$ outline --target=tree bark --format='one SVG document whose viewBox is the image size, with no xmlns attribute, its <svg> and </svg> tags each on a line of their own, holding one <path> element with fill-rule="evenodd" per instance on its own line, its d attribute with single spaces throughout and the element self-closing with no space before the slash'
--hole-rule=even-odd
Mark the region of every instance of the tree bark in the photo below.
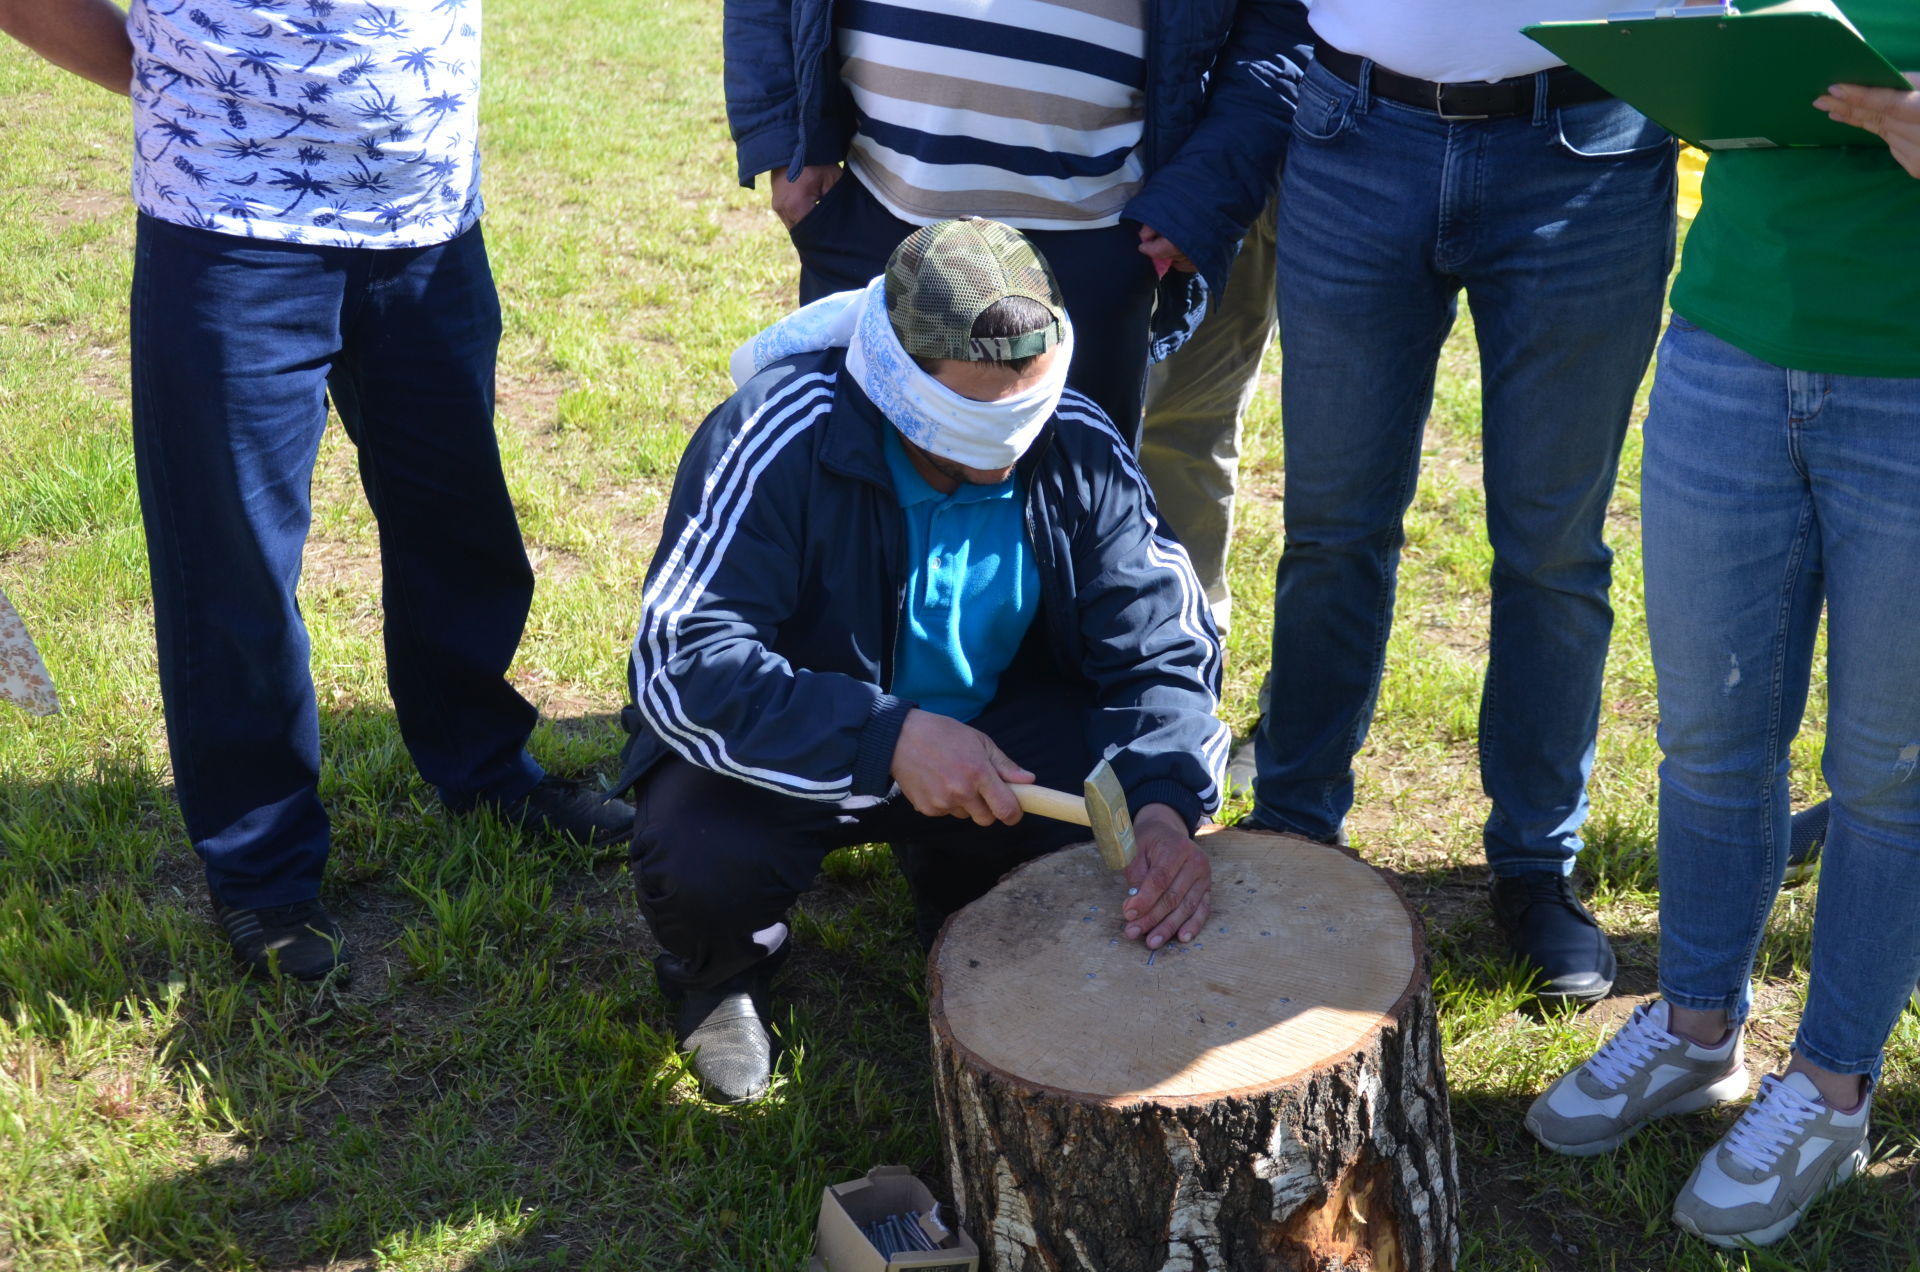
<svg viewBox="0 0 1920 1272">
<path fill-rule="evenodd" d="M 1193 948 L 1154 956 L 1116 934 L 1125 885 L 1102 868 L 1091 844 L 1027 864 L 949 922 L 930 959 L 931 1011 L 938 1115 L 961 1218 L 983 1248 L 983 1267 L 1010 1272 L 1206 1272 L 1239 1268 L 1287 1272 L 1453 1268 L 1458 1239 L 1455 1159 L 1443 1067 L 1419 924 L 1394 883 L 1346 850 L 1268 833 L 1219 831 L 1202 840 L 1214 864 L 1214 914 Z"/>
</svg>

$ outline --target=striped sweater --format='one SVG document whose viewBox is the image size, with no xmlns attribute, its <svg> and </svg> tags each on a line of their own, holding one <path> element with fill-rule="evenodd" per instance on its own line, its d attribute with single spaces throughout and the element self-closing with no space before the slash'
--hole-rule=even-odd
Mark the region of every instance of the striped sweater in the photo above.
<svg viewBox="0 0 1920 1272">
<path fill-rule="evenodd" d="M 844 0 L 836 9 L 838 54 L 857 120 L 848 165 L 883 204 L 901 219 L 921 225 L 960 215 L 989 216 L 1023 229 L 1090 228 L 1114 224 L 1143 180 L 1141 156 L 1145 78 L 1145 0 Z"/>
</svg>

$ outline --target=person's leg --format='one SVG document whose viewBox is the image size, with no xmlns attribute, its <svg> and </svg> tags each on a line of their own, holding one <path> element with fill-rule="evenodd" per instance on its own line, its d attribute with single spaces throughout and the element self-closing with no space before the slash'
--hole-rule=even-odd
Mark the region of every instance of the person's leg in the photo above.
<svg viewBox="0 0 1920 1272">
<path fill-rule="evenodd" d="M 1828 841 L 1815 915 L 1811 977 L 1791 1061 L 1784 1075 L 1769 1075 L 1736 1126 L 1704 1156 L 1674 1203 L 1678 1226 L 1724 1248 L 1769 1244 L 1791 1230 L 1822 1194 L 1868 1162 L 1872 1086 L 1891 1030 L 1920 973 L 1920 651 L 1898 637 L 1920 623 L 1920 594 L 1903 582 L 1920 550 L 1920 437 L 1911 426 L 1920 409 L 1920 380 L 1865 379 L 1789 371 L 1759 363 L 1746 377 L 1786 411 L 1784 445 L 1773 442 L 1774 465 L 1798 477 L 1799 532 L 1821 549 L 1828 609 L 1829 711 L 1823 770 L 1832 792 Z M 1779 723 L 1778 765 L 1749 774 L 1749 786 L 1765 786 L 1765 848 L 1761 855 L 1776 885 L 1785 864 L 1785 740 L 1800 720 L 1811 631 L 1795 643 L 1786 679 L 1798 695 Z M 1709 454 L 1736 471 L 1753 457 L 1725 444 Z M 1739 696 L 1734 650 L 1726 667 L 1725 692 Z M 1770 891 L 1751 896 L 1761 922 Z M 1662 909 L 1670 886 L 1663 840 Z M 1755 676 L 1782 676 L 1778 667 L 1759 666 Z"/>
<path fill-rule="evenodd" d="M 848 806 L 800 799 L 741 782 L 674 757 L 663 761 L 638 784 L 632 846 L 632 873 L 641 910 L 662 949 L 653 962 L 661 989 L 673 1006 L 675 1037 L 711 1096 L 726 1103 L 749 1100 L 764 1091 L 772 1073 L 769 996 L 773 975 L 787 954 L 785 919 L 796 898 L 810 886 L 827 851 L 865 839 Z"/>
<path fill-rule="evenodd" d="M 802 306 L 836 292 L 863 288 L 883 271 L 895 247 L 917 228 L 914 224 L 893 216 L 849 170 L 800 222 L 787 231 L 800 261 L 798 301 Z"/>
<path fill-rule="evenodd" d="M 1648 629 L 1660 700 L 1660 988 L 1667 1003 L 1709 1016 L 1692 1027 L 1705 1034 L 1717 1023 L 1738 1026 L 1746 1015 L 1750 970 L 1787 862 L 1789 746 L 1804 709 L 1820 605 L 1820 565 L 1824 538 L 1796 451 L 1795 418 L 1805 403 L 1790 398 L 1788 375 L 1675 317 L 1664 342 L 1645 434 L 1642 503 Z"/>
<path fill-rule="evenodd" d="M 1484 833 L 1489 864 L 1495 876 L 1572 871 L 1584 822 L 1612 613 L 1608 600 L 1612 554 L 1602 534 L 1623 438 L 1658 333 L 1674 242 L 1675 171 L 1671 138 L 1620 101 L 1604 101 L 1486 125 L 1481 172 L 1487 192 L 1468 259 L 1461 267 L 1476 328 L 1484 384 L 1483 473 L 1493 565 L 1490 643 L 1478 734 L 1483 784 L 1493 806 Z"/>
<path fill-rule="evenodd" d="M 1877 1075 L 1885 1041 L 1920 976 L 1920 649 L 1889 634 L 1913 631 L 1920 622 L 1920 591 L 1904 583 L 1920 553 L 1920 416 L 1920 380 L 1808 377 L 1826 388 L 1796 431 L 1825 551 L 1828 628 L 1828 729 L 1822 769 L 1831 790 L 1829 829 L 1816 909 L 1812 972 L 1795 1054 L 1835 1074 Z"/>
<path fill-rule="evenodd" d="M 1148 360 L 1151 318 L 1158 279 L 1150 259 L 1139 252 L 1138 231 L 1130 222 L 1105 228 L 1026 232 L 1055 273 L 1075 335 L 1075 355 L 1067 376 L 1067 385 L 1092 399 L 1130 442 L 1138 437 Z"/>
<path fill-rule="evenodd" d="M 329 845 L 328 819 L 318 799 L 319 735 L 306 632 L 294 596 L 310 516 L 309 485 L 326 418 L 325 377 L 340 344 L 338 321 L 344 277 L 324 249 L 265 244 L 140 217 L 131 301 L 132 415 L 137 475 L 153 585 L 159 670 L 175 784 L 189 837 L 203 860 L 216 903 L 248 909 L 288 907 L 316 898 Z"/>
<path fill-rule="evenodd" d="M 1282 371 L 1286 541 L 1276 572 L 1269 701 L 1256 734 L 1255 825 L 1330 841 L 1339 834 L 1353 796 L 1352 759 L 1366 737 L 1384 663 L 1405 510 L 1412 499 L 1439 353 L 1453 319 L 1457 282 L 1433 265 L 1445 195 L 1446 129 L 1439 121 L 1366 96 L 1316 65 L 1303 85 L 1278 207 L 1276 291 L 1284 356 Z"/>
<path fill-rule="evenodd" d="M 1737 1099 L 1747 1088 L 1740 1030 L 1750 969 L 1786 860 L 1788 746 L 1803 710 L 1819 606 L 1820 540 L 1806 483 L 1797 466 L 1788 411 L 1786 375 L 1675 318 L 1663 343 L 1644 440 L 1642 502 L 1647 618 L 1660 699 L 1660 808 L 1661 1002 L 1642 1006 L 1593 1057 L 1555 1082 L 1529 1109 L 1527 1127 L 1551 1149 L 1578 1155 L 1607 1151 L 1655 1118 Z"/>
<path fill-rule="evenodd" d="M 484 797 L 508 802 L 526 794 L 543 775 L 524 747 L 538 714 L 505 680 L 531 602 L 533 582 L 493 433 L 494 369 L 501 315 L 478 227 L 449 243 L 427 248 L 370 253 L 364 284 L 348 292 L 343 313 L 343 350 L 329 383 L 335 406 L 357 446 L 362 483 L 379 526 L 388 678 L 402 735 L 421 773 L 454 810 L 469 808 Z"/>
<path fill-rule="evenodd" d="M 1224 635 L 1230 622 L 1231 599 L 1225 570 L 1232 531 L 1242 418 L 1254 391 L 1262 359 L 1277 325 L 1274 299 L 1276 202 L 1271 202 L 1247 233 L 1230 273 L 1226 291 L 1185 346 L 1149 369 L 1140 459 L 1161 514 L 1186 548 L 1205 591 L 1217 626 Z"/>
<path fill-rule="evenodd" d="M 857 816 L 843 805 L 799 799 L 726 777 L 676 757 L 661 762 L 637 787 L 631 870 L 640 907 L 663 951 L 657 964 L 663 988 L 672 996 L 721 986 L 759 965 L 769 951 L 753 935 L 784 921 L 795 900 L 810 887 L 826 854 L 837 846 L 865 842 Z"/>
</svg>

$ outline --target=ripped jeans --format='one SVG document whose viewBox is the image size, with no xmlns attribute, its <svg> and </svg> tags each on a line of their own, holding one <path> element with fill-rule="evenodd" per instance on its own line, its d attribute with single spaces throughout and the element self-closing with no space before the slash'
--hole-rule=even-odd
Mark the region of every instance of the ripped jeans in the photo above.
<svg viewBox="0 0 1920 1272">
<path fill-rule="evenodd" d="M 1660 697 L 1660 988 L 1670 1002 L 1745 1018 L 1751 972 L 1788 854 L 1789 748 L 1805 709 L 1822 600 L 1828 611 L 1828 732 L 1821 765 L 1833 797 L 1815 916 L 1811 981 L 1795 1050 L 1835 1072 L 1877 1075 L 1883 1046 L 1920 973 L 1920 380 L 1856 377 L 1789 370 L 1752 356 L 1675 315 L 1663 341 L 1644 441 L 1643 514 L 1647 617 Z"/>
</svg>

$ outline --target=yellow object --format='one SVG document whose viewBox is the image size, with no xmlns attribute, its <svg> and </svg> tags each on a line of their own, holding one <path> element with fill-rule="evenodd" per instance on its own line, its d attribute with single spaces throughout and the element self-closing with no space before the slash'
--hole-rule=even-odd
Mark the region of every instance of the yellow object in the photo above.
<svg viewBox="0 0 1920 1272">
<path fill-rule="evenodd" d="M 1701 187 L 1707 155 L 1692 147 L 1688 146 L 1681 149 L 1678 162 L 1679 179 L 1678 211 L 1681 219 L 1689 221 L 1695 217 L 1701 206 Z"/>
</svg>

